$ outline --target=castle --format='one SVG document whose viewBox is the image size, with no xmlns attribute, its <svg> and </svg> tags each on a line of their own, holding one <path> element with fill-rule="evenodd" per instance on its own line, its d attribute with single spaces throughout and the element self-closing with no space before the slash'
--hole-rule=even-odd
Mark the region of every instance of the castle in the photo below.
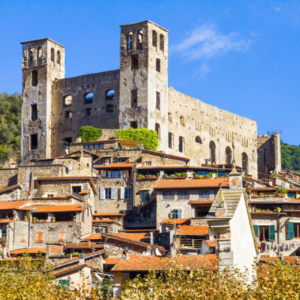
<svg viewBox="0 0 300 300">
<path fill-rule="evenodd" d="M 261 157 L 261 172 L 265 171 L 266 161 L 265 157 L 271 157 L 271 163 L 267 165 L 268 170 L 280 171 L 280 138 L 275 139 L 272 147 L 258 152 L 257 148 L 268 142 L 264 138 L 259 144 L 257 136 L 257 125 L 255 121 L 246 118 L 215 107 L 181 93 L 168 86 L 168 31 L 150 20 L 121 26 L 120 45 L 120 69 L 116 70 L 68 78 L 64 78 L 65 70 L 65 47 L 47 38 L 23 42 L 22 83 L 23 104 L 22 113 L 22 137 L 21 160 L 23 164 L 37 159 L 58 157 L 64 154 L 64 145 L 75 141 L 81 126 L 88 125 L 104 129 L 145 128 L 157 130 L 159 138 L 159 150 L 167 154 L 186 156 L 191 159 L 190 165 L 198 165 L 212 163 L 218 165 L 231 165 L 233 157 L 233 141 L 235 147 L 234 151 L 236 164 L 242 167 L 246 174 L 258 178 L 258 157 Z"/>
</svg>

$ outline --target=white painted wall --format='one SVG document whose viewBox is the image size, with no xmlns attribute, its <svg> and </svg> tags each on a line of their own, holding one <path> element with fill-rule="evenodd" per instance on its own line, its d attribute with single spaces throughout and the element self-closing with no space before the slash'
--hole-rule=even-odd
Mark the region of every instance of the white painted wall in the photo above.
<svg viewBox="0 0 300 300">
<path fill-rule="evenodd" d="M 245 270 L 245 268 L 252 269 L 252 265 L 254 262 L 254 258 L 257 257 L 255 246 L 253 239 L 246 206 L 244 198 L 244 194 L 242 194 L 241 198 L 234 215 L 230 222 L 231 234 L 231 251 L 233 251 L 233 261 L 234 265 L 242 270 Z"/>
</svg>

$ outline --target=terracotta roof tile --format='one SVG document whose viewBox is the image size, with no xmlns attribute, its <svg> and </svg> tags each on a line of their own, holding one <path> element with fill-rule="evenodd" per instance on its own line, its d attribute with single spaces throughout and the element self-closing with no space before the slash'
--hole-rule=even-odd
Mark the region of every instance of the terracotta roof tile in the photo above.
<svg viewBox="0 0 300 300">
<path fill-rule="evenodd" d="M 10 219 L 0 219 L 0 223 L 9 223 L 14 221 Z"/>
<path fill-rule="evenodd" d="M 158 180 L 154 188 L 157 189 L 166 189 L 173 188 L 171 189 L 178 188 L 197 188 L 214 187 L 218 188 L 221 183 L 223 188 L 224 187 L 229 187 L 229 179 L 227 178 L 219 178 L 217 179 L 189 179 L 191 180 L 186 179 L 180 180 L 182 179 L 172 180 Z"/>
<path fill-rule="evenodd" d="M 19 200 L 15 201 L 1 201 L 0 204 L 0 210 L 15 209 L 16 209 L 30 202 L 32 200 Z"/>
<path fill-rule="evenodd" d="M 54 272 L 53 273 L 54 276 L 56 276 L 62 273 L 69 272 L 70 270 L 70 272 L 74 270 L 76 270 L 80 268 L 82 268 L 86 266 L 86 264 L 80 264 L 82 265 L 77 265 L 69 268 Z"/>
<path fill-rule="evenodd" d="M 208 235 L 209 231 L 209 226 L 199 225 L 181 225 L 178 230 L 177 233 L 177 235 Z"/>
<path fill-rule="evenodd" d="M 98 169 L 104 169 L 108 168 L 106 169 L 113 168 L 132 168 L 134 164 L 132 163 L 114 163 L 107 165 L 96 166 L 93 168 Z"/>
<path fill-rule="evenodd" d="M 191 219 L 187 218 L 184 218 L 186 219 L 166 219 L 161 222 L 162 223 L 167 223 L 174 224 L 174 222 L 178 225 L 186 223 Z"/>
<path fill-rule="evenodd" d="M 174 262 L 178 265 L 182 265 L 184 269 L 194 269 L 202 267 L 209 270 L 218 270 L 218 262 L 217 257 L 214 253 L 210 255 L 195 255 L 191 256 L 187 255 L 182 255 L 177 258 L 173 259 L 166 257 L 144 256 L 133 256 L 129 257 L 129 260 L 120 260 L 112 269 L 112 271 L 141 271 L 158 270 L 162 269 L 169 268 L 170 262 Z"/>
<path fill-rule="evenodd" d="M 68 249 L 72 249 L 89 248 L 101 248 L 102 250 L 103 246 L 104 245 L 100 244 L 86 242 L 72 243 L 67 243 L 69 242 L 65 243 L 65 248 Z"/>
<path fill-rule="evenodd" d="M 205 199 L 207 200 L 191 200 L 187 203 L 190 204 L 212 204 L 213 202 L 213 200 Z"/>
<path fill-rule="evenodd" d="M 113 236 L 115 236 L 119 237 L 124 238 L 135 241 L 139 241 L 139 242 L 146 239 L 148 240 L 150 238 L 145 236 L 148 234 L 144 233 L 119 233 L 117 234 L 113 234 Z"/>
<path fill-rule="evenodd" d="M 0 193 L 7 192 L 5 191 L 13 190 L 17 188 L 21 188 L 22 187 L 18 184 L 17 184 L 15 185 L 14 185 L 0 189 Z"/>
<path fill-rule="evenodd" d="M 109 220 L 94 220 L 91 222 L 96 223 L 115 223 L 121 226 L 122 226 L 120 223 L 115 220 L 111 220 L 107 219 Z"/>
<path fill-rule="evenodd" d="M 168 154 L 156 151 L 149 150 L 143 149 L 142 152 L 146 152 L 147 154 L 147 152 L 151 154 L 152 153 L 157 155 L 157 154 L 162 156 L 174 158 L 176 159 L 177 158 L 183 160 L 181 159 L 188 161 L 190 160 L 190 158 L 181 156 L 174 155 L 172 154 Z"/>
<path fill-rule="evenodd" d="M 26 207 L 27 210 L 37 208 L 37 209 L 33 211 L 34 213 L 43 212 L 66 212 L 81 211 L 85 209 L 86 208 L 81 205 L 47 205 L 43 206 L 32 206 Z"/>
<path fill-rule="evenodd" d="M 205 243 L 210 247 L 218 247 L 218 245 L 217 241 L 205 240 Z"/>
<path fill-rule="evenodd" d="M 81 239 L 86 240 L 95 240 L 102 239 L 101 233 L 95 233 L 91 234 Z"/>
<path fill-rule="evenodd" d="M 118 263 L 121 259 L 122 258 L 114 257 L 108 257 L 110 258 L 106 258 L 105 263 L 106 264 L 114 264 L 114 265 Z"/>
<path fill-rule="evenodd" d="M 9 252 L 11 253 L 9 254 L 24 254 L 22 253 L 28 252 L 30 254 L 34 254 L 40 252 L 38 251 L 43 251 L 41 252 L 46 253 L 46 248 L 25 248 L 21 249 L 17 249 Z"/>
<path fill-rule="evenodd" d="M 79 179 L 84 180 L 92 180 L 92 177 L 90 176 L 40 176 L 42 177 L 37 177 L 36 180 L 81 180 Z"/>
<path fill-rule="evenodd" d="M 98 215 L 99 217 L 104 216 L 109 216 L 113 217 L 114 216 L 118 217 L 122 217 L 126 215 L 123 213 L 95 213 L 92 215 L 97 217 Z"/>
</svg>

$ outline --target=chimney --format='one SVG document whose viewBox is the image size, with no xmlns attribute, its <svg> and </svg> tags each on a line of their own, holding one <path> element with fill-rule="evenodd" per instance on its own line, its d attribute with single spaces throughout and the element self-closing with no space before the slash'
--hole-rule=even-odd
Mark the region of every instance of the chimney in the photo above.
<svg viewBox="0 0 300 300">
<path fill-rule="evenodd" d="M 76 142 L 81 142 L 81 137 L 77 137 L 76 140 Z"/>
<path fill-rule="evenodd" d="M 82 252 L 80 255 L 79 253 L 79 265 L 84 264 L 85 264 L 85 256 Z"/>
<path fill-rule="evenodd" d="M 243 187 L 242 184 L 242 175 L 236 171 L 235 165 L 233 165 L 232 171 L 229 175 L 229 183 L 230 189 L 241 189 Z"/>
</svg>

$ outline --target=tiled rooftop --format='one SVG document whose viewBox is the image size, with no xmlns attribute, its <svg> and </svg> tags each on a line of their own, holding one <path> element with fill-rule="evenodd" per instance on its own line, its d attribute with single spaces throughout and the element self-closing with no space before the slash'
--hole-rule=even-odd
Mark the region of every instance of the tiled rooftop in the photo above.
<svg viewBox="0 0 300 300">
<path fill-rule="evenodd" d="M 188 179 L 166 180 L 159 180 L 156 182 L 155 189 L 168 189 L 173 188 L 171 189 L 186 188 L 197 188 L 214 187 L 218 188 L 221 183 L 223 188 L 228 186 L 229 188 L 229 179 L 227 178 L 219 178 L 217 179 L 194 179 L 186 180 Z"/>
<path fill-rule="evenodd" d="M 197 225 L 181 225 L 178 230 L 177 233 L 177 235 L 208 235 L 209 231 L 209 226 Z"/>
<path fill-rule="evenodd" d="M 80 264 L 82 265 L 77 265 L 69 268 L 54 272 L 53 273 L 54 276 L 57 276 L 62 273 L 69 272 L 70 270 L 70 272 L 79 268 L 82 268 L 86 266 L 86 264 Z"/>
<path fill-rule="evenodd" d="M 43 251 L 41 252 L 46 253 L 46 248 L 22 248 L 24 249 L 19 249 L 11 251 L 10 250 L 10 254 L 24 254 L 22 253 L 28 252 L 30 254 L 35 254 L 39 252 L 39 251 Z"/>
<path fill-rule="evenodd" d="M 145 236 L 148 234 L 144 233 L 119 233 L 117 234 L 113 234 L 113 236 L 115 236 L 128 239 L 130 240 L 137 241 L 142 242 L 140 241 L 147 239 L 147 240 L 150 238 Z"/>
<path fill-rule="evenodd" d="M 68 212 L 81 211 L 85 209 L 86 208 L 81 205 L 47 205 L 43 206 L 27 206 L 26 208 L 27 210 L 36 208 L 37 209 L 33 211 L 33 213 L 48 212 Z"/>
<path fill-rule="evenodd" d="M 0 204 L 0 210 L 16 209 L 30 202 L 32 200 L 18 200 L 16 201 L 1 201 Z"/>
<path fill-rule="evenodd" d="M 114 265 L 118 263 L 121 259 L 122 258 L 114 257 L 108 257 L 110 258 L 106 258 L 105 263 L 108 264 L 113 264 Z"/>
<path fill-rule="evenodd" d="M 81 239 L 86 240 L 95 240 L 102 239 L 101 233 L 95 233 L 91 234 Z"/>
<path fill-rule="evenodd" d="M 213 202 L 213 200 L 205 199 L 207 200 L 191 200 L 187 203 L 190 204 L 212 204 Z"/>
<path fill-rule="evenodd" d="M 205 243 L 210 247 L 218 247 L 218 245 L 217 241 L 205 240 Z"/>
<path fill-rule="evenodd" d="M 161 222 L 162 223 L 167 223 L 174 224 L 174 222 L 178 225 L 186 223 L 189 221 L 189 218 L 184 218 L 186 219 L 166 219 Z"/>
<path fill-rule="evenodd" d="M 107 165 L 102 165 L 96 166 L 93 168 L 98 169 L 104 169 L 108 168 L 106 169 L 113 168 L 132 168 L 134 164 L 132 163 L 114 163 Z"/>
</svg>

